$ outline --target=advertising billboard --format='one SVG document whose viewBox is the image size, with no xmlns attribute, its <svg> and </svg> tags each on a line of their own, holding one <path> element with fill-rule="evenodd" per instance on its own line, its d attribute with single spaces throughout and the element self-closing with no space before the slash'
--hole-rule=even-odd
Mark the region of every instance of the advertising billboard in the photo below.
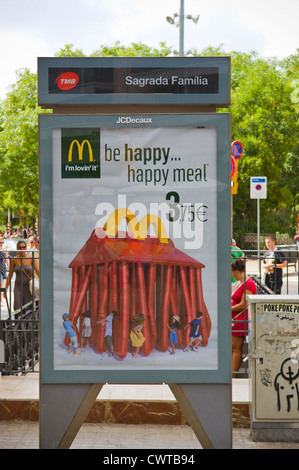
<svg viewBox="0 0 299 470">
<path fill-rule="evenodd" d="M 230 274 L 228 269 L 230 257 L 229 229 L 230 187 L 230 115 L 217 113 L 186 115 L 102 115 L 86 116 L 40 115 L 40 174 L 41 264 L 41 383 L 109 382 L 114 383 L 171 383 L 230 382 Z"/>
</svg>

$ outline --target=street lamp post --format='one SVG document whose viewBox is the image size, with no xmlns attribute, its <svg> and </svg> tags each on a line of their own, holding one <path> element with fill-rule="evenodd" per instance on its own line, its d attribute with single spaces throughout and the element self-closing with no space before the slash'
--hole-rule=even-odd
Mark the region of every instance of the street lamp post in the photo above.
<svg viewBox="0 0 299 470">
<path fill-rule="evenodd" d="M 179 56 L 184 56 L 184 0 L 181 0 L 180 4 L 180 8 L 179 27 L 180 32 L 179 35 Z"/>
<path fill-rule="evenodd" d="M 173 17 L 167 15 L 166 19 L 170 24 L 176 24 L 177 27 L 179 27 L 179 56 L 184 56 L 184 20 L 185 18 L 190 19 L 196 24 L 198 22 L 199 16 L 195 17 L 191 16 L 190 14 L 185 16 L 184 11 L 184 0 L 180 0 L 180 11 L 178 15 L 178 13 L 174 13 Z M 179 18 L 176 23 L 175 22 L 175 18 L 179 17 L 177 18 Z"/>
</svg>

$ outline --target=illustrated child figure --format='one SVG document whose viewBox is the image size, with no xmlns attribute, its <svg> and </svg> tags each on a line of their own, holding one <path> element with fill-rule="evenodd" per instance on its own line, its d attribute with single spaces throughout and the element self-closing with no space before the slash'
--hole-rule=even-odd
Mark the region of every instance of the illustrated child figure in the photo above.
<svg viewBox="0 0 299 470">
<path fill-rule="evenodd" d="M 142 314 L 137 314 L 133 317 L 132 324 L 132 328 L 130 333 L 130 337 L 132 344 L 133 348 L 135 348 L 134 352 L 133 353 L 133 357 L 141 357 L 139 354 L 140 346 L 141 348 L 145 340 L 145 338 L 141 331 L 143 327 L 143 324 L 145 320 L 145 316 Z"/>
<path fill-rule="evenodd" d="M 86 310 L 86 311 L 82 313 L 83 321 L 83 330 L 81 336 L 81 347 L 82 349 L 84 342 L 84 338 L 85 340 L 85 345 L 87 341 L 87 338 L 90 338 L 92 334 L 91 325 L 91 314 L 90 310 Z"/>
<path fill-rule="evenodd" d="M 179 316 L 175 315 L 173 315 L 172 318 L 172 322 L 169 326 L 169 324 L 167 324 L 167 328 L 169 329 L 169 340 L 171 344 L 172 349 L 170 353 L 171 354 L 175 354 L 175 346 L 178 342 L 178 339 L 177 330 L 181 328 Z"/>
<path fill-rule="evenodd" d="M 68 313 L 64 313 L 62 317 L 64 321 L 63 322 L 63 326 L 66 332 L 66 333 L 70 339 L 70 344 L 66 351 L 69 352 L 72 345 L 73 349 L 73 355 L 80 355 L 80 353 L 76 351 L 78 347 L 77 336 L 74 327 L 71 321 L 70 322 L 70 317 Z"/>
<path fill-rule="evenodd" d="M 197 351 L 197 347 L 201 343 L 202 339 L 200 339 L 201 335 L 200 332 L 202 312 L 197 312 L 196 316 L 197 317 L 190 322 L 190 323 L 185 326 L 185 329 L 191 326 L 190 335 L 190 339 L 188 344 L 184 350 L 186 352 L 188 351 L 190 346 L 192 345 L 192 350 L 193 351 Z M 192 344 L 196 341 L 198 342 L 197 346 L 195 346 Z"/>
<path fill-rule="evenodd" d="M 98 321 L 97 320 L 97 324 L 105 322 L 105 329 L 104 336 L 106 344 L 107 347 L 109 352 L 108 355 L 110 357 L 114 356 L 113 335 L 113 321 L 117 316 L 118 315 L 116 311 L 111 311 L 106 317 Z"/>
</svg>

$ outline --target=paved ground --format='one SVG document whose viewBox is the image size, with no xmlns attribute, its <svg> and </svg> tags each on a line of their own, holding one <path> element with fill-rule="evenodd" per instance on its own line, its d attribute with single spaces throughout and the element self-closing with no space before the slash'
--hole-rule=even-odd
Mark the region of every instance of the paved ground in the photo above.
<svg viewBox="0 0 299 470">
<path fill-rule="evenodd" d="M 188 449 L 202 449 L 192 429 L 188 426 L 109 424 L 102 423 L 100 424 L 83 424 L 72 445 L 71 449 L 155 449 L 167 449 L 171 450 Z M 0 421 L 0 449 L 39 449 L 39 422 L 17 421 Z M 233 428 L 233 449 L 245 449 L 249 450 L 260 449 L 299 449 L 299 443 L 283 442 L 254 442 L 251 437 L 249 429 L 241 428 Z"/>
</svg>

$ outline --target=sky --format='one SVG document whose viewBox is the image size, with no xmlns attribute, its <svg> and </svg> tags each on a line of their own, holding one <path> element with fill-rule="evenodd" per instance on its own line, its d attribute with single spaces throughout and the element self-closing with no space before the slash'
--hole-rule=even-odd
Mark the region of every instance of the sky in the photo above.
<svg viewBox="0 0 299 470">
<path fill-rule="evenodd" d="M 141 42 L 153 47 L 159 47 L 160 42 L 165 42 L 174 49 L 179 50 L 179 28 L 166 22 L 166 16 L 172 16 L 180 11 L 181 0 L 9 0 L 0 0 L 0 99 L 4 99 L 9 88 L 16 80 L 16 71 L 23 68 L 28 68 L 33 72 L 37 72 L 37 57 L 51 57 L 67 44 L 73 44 L 74 48 L 81 49 L 87 56 L 103 45 L 111 46 L 117 41 L 126 46 L 133 42 Z M 261 56 L 282 58 L 295 53 L 299 45 L 299 0 L 184 0 L 184 15 L 200 16 L 197 24 L 186 18 L 184 22 L 184 46 L 185 54 L 191 48 L 202 49 L 209 46 L 217 47 L 221 45 L 226 52 L 237 50 L 242 52 L 257 51 Z"/>
</svg>

